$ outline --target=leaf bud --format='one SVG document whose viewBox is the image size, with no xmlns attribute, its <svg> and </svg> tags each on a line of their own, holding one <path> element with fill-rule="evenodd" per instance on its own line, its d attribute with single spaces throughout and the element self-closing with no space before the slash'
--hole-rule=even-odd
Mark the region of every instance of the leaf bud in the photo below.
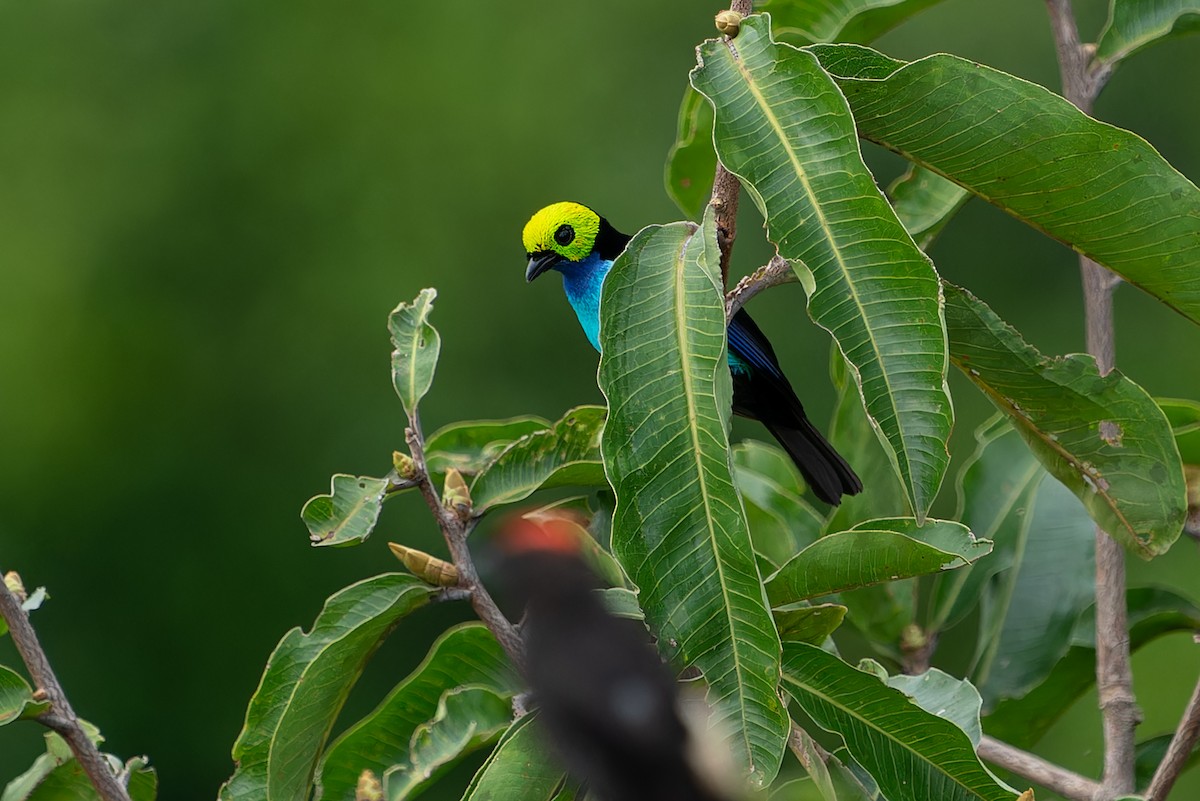
<svg viewBox="0 0 1200 801">
<path fill-rule="evenodd" d="M 16 597 L 19 602 L 24 603 L 28 596 L 27 592 L 19 575 L 16 571 L 10 571 L 3 576 L 4 583 L 8 590 Z"/>
<path fill-rule="evenodd" d="M 442 503 L 445 508 L 454 512 L 464 518 L 470 515 L 471 509 L 471 500 L 468 487 L 460 472 L 455 468 L 451 467 L 446 470 L 442 499 Z"/>
<path fill-rule="evenodd" d="M 740 13 L 732 10 L 725 10 L 718 13 L 715 18 L 715 24 L 718 31 L 722 34 L 732 38 L 738 35 L 743 17 Z"/>
<path fill-rule="evenodd" d="M 453 587 L 458 585 L 459 575 L 457 568 L 452 564 L 444 560 L 432 556 L 424 552 L 395 543 L 388 543 L 388 547 L 397 558 L 416 576 L 434 585 L 444 587 Z"/>
<path fill-rule="evenodd" d="M 393 451 L 393 466 L 398 476 L 403 479 L 410 481 L 416 479 L 416 467 L 414 461 L 410 456 L 399 451 Z"/>
</svg>

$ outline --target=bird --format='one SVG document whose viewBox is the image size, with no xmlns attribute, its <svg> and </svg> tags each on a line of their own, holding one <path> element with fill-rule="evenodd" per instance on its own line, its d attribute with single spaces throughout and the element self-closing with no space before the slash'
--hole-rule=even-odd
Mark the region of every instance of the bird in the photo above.
<svg viewBox="0 0 1200 801">
<path fill-rule="evenodd" d="M 578 523 L 572 526 L 566 518 L 516 516 L 500 526 L 490 542 L 500 556 L 495 569 L 502 590 L 525 610 L 520 628 L 524 649 L 524 671 L 545 739 L 573 778 L 586 785 L 599 801 L 729 801 L 725 787 L 731 780 L 705 749 L 722 746 L 708 741 L 682 712 L 675 676 L 659 656 L 642 621 L 611 614 L 597 591 L 605 586 L 582 557 Z"/>
<path fill-rule="evenodd" d="M 862 482 L 844 458 L 831 445 L 809 419 L 797 395 L 784 374 L 770 342 L 743 308 L 729 321 L 727 357 L 733 380 L 733 413 L 762 423 L 788 454 L 817 498 L 836 507 L 844 495 L 854 495 L 862 491 Z M 564 291 L 590 344 L 600 352 L 600 301 L 603 281 L 632 237 L 616 230 L 605 218 L 583 204 L 567 201 L 547 205 L 533 215 L 523 229 L 523 242 L 528 260 L 526 279 L 529 283 L 552 269 L 562 274 Z"/>
</svg>

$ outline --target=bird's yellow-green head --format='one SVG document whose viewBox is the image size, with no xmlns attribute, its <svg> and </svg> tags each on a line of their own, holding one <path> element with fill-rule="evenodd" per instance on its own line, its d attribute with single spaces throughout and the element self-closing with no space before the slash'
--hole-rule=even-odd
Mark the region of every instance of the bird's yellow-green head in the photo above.
<svg viewBox="0 0 1200 801">
<path fill-rule="evenodd" d="M 523 240 L 529 263 L 526 275 L 528 282 L 565 260 L 577 263 L 582 261 L 592 252 L 603 225 L 603 219 L 592 209 L 575 202 L 558 202 L 545 207 L 533 215 L 524 228 Z"/>
</svg>

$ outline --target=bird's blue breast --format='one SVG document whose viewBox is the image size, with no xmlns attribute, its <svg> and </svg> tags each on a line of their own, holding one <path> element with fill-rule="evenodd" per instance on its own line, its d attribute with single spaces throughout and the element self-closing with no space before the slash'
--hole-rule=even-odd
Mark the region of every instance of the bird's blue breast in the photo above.
<svg viewBox="0 0 1200 801">
<path fill-rule="evenodd" d="M 589 341 L 597 351 L 601 350 L 599 341 L 600 321 L 599 307 L 603 282 L 614 262 L 603 259 L 594 252 L 582 261 L 577 263 L 567 262 L 556 268 L 562 273 L 565 293 Z M 734 343 L 730 342 L 728 361 L 731 370 L 737 373 L 747 372 L 751 366 L 734 352 Z"/>
</svg>

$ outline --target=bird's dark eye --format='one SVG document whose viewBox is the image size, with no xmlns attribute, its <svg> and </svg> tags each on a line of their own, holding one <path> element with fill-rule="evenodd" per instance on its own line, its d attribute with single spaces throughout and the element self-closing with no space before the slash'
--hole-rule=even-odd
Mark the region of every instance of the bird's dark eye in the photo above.
<svg viewBox="0 0 1200 801">
<path fill-rule="evenodd" d="M 575 231 L 571 225 L 567 224 L 563 224 L 554 232 L 554 240 L 561 246 L 566 246 L 575 240 Z"/>
</svg>

